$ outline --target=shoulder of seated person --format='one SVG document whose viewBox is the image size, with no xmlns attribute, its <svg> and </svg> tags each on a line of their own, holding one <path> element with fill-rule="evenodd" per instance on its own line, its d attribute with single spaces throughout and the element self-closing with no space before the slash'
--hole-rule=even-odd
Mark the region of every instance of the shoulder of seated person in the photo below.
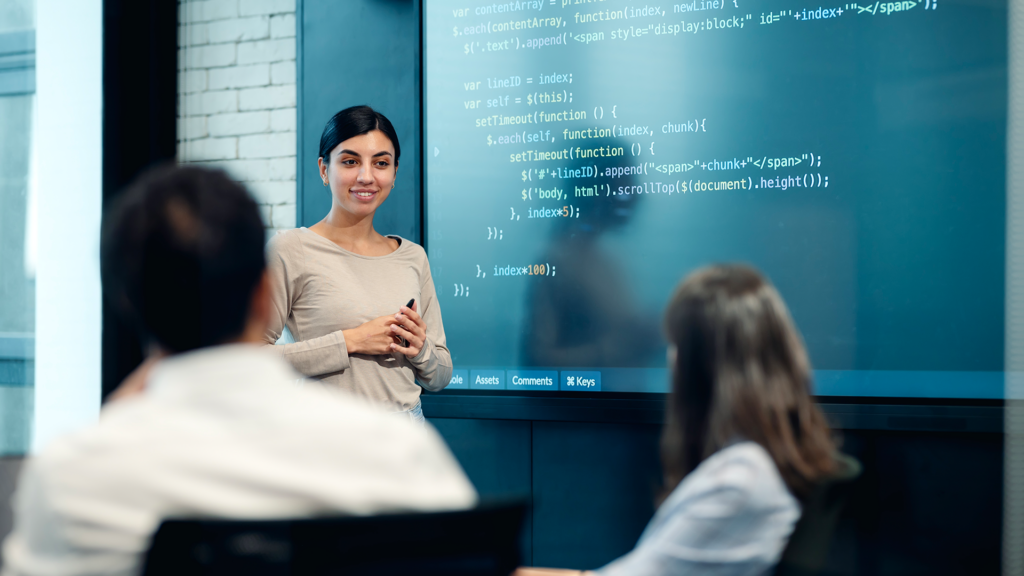
<svg viewBox="0 0 1024 576">
<path fill-rule="evenodd" d="M 434 455 L 448 451 L 444 442 L 432 426 L 413 423 L 406 414 L 386 411 L 381 406 L 341 390 L 327 389 L 317 382 L 303 385 L 309 387 L 309 408 L 298 422 L 294 423 L 296 434 L 312 438 L 339 438 L 347 441 L 324 443 L 324 450 L 351 457 L 355 452 L 376 459 L 396 462 L 410 469 L 422 467 L 422 456 L 427 454 Z"/>
<path fill-rule="evenodd" d="M 323 417 L 316 423 L 307 419 L 310 425 L 324 426 L 357 430 L 361 433 L 371 433 L 375 430 L 391 430 L 402 437 L 423 438 L 422 431 L 403 414 L 386 411 L 379 405 L 343 390 L 331 387 L 315 382 L 305 382 L 300 384 L 309 406 L 310 411 L 309 416 L 316 414 Z"/>
<path fill-rule="evenodd" d="M 768 451 L 757 442 L 746 440 L 741 440 L 723 447 L 706 459 L 704 463 L 714 466 L 737 465 L 760 467 L 774 467 L 774 463 Z"/>
<path fill-rule="evenodd" d="M 706 459 L 675 488 L 659 510 L 659 514 L 669 518 L 682 518 L 681 511 L 696 506 L 719 506 L 727 502 L 750 513 L 756 510 L 774 510 L 780 507 L 788 507 L 793 501 L 770 456 L 762 446 L 753 442 L 737 442 L 718 451 Z"/>
<path fill-rule="evenodd" d="M 712 489 L 731 488 L 752 493 L 769 493 L 787 490 L 771 456 L 760 444 L 750 441 L 740 441 L 721 449 L 701 463 L 694 472 Z"/>
<path fill-rule="evenodd" d="M 423 434 L 405 418 L 388 412 L 370 401 L 339 389 L 316 382 L 298 379 L 265 389 L 256 404 L 253 415 L 242 420 L 265 420 L 267 425 L 280 427 L 291 436 L 330 437 L 340 434 L 372 435 L 382 440 L 391 439 L 396 441 L 416 443 Z M 111 448 L 143 442 L 148 435 L 125 434 L 124 431 L 138 431 L 149 430 L 159 435 L 158 423 L 168 410 L 167 404 L 143 393 L 136 396 L 119 400 L 105 407 L 99 424 L 61 439 L 54 445 L 67 446 L 66 450 L 53 452 L 57 458 L 62 452 L 72 458 L 88 446 L 101 446 Z M 171 414 L 177 417 L 186 406 L 177 405 Z M 226 421 L 234 420 L 237 415 L 225 415 Z M 196 408 L 208 413 L 209 406 Z"/>
</svg>

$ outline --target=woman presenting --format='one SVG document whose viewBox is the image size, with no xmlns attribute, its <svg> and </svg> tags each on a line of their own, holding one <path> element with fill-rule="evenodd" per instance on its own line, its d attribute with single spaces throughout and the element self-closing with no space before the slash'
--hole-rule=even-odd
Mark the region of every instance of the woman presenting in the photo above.
<svg viewBox="0 0 1024 576">
<path fill-rule="evenodd" d="M 332 194 L 332 206 L 326 217 L 317 224 L 280 233 L 271 239 L 268 249 L 268 268 L 274 290 L 274 308 L 265 341 L 275 343 L 286 325 L 296 342 L 277 347 L 298 371 L 308 377 L 334 385 L 422 421 L 419 398 L 421 387 L 433 391 L 443 389 L 450 381 L 452 366 L 427 257 L 422 247 L 398 236 L 383 236 L 373 228 L 373 216 L 393 188 L 400 155 L 398 137 L 388 119 L 366 105 L 341 110 L 328 121 L 321 136 L 318 162 L 321 180 Z"/>
</svg>

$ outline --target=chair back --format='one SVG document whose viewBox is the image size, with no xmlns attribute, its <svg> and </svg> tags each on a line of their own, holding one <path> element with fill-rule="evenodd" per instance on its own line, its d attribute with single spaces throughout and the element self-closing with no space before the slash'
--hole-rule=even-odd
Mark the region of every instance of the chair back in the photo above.
<svg viewBox="0 0 1024 576">
<path fill-rule="evenodd" d="M 143 574 L 147 576 L 178 576 L 182 574 L 268 576 L 372 575 L 507 576 L 520 564 L 520 538 L 526 511 L 525 503 L 486 506 L 464 511 L 332 518 L 261 521 L 210 520 L 167 520 L 158 528 L 146 558 Z"/>
<path fill-rule="evenodd" d="M 819 483 L 815 486 L 802 504 L 802 514 L 794 529 L 775 571 L 775 576 L 815 576 L 820 574 L 825 567 L 832 541 L 844 509 L 856 482 L 862 471 L 861 465 L 855 458 L 841 454 L 837 458 L 839 466 L 835 475 Z"/>
</svg>

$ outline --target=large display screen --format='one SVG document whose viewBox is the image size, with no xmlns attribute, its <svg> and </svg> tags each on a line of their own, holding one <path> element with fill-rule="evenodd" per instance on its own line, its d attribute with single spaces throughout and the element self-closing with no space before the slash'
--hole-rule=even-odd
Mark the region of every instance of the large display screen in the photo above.
<svg viewBox="0 0 1024 576">
<path fill-rule="evenodd" d="M 425 239 L 456 371 L 449 389 L 534 391 L 544 393 L 668 391 L 661 315 L 672 290 L 687 273 L 712 262 L 745 262 L 763 271 L 782 293 L 810 352 L 818 395 L 947 398 L 1003 397 L 1008 12 L 1006 0 L 907 0 L 869 3 L 729 0 L 689 0 L 673 3 L 584 0 L 424 1 Z"/>
</svg>

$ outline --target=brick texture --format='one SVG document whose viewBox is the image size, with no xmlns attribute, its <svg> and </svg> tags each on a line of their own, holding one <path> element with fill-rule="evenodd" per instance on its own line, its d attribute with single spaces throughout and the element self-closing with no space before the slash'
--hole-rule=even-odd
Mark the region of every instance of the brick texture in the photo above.
<svg viewBox="0 0 1024 576">
<path fill-rule="evenodd" d="M 295 0 L 179 0 L 179 32 L 178 161 L 226 170 L 231 177 L 245 185 L 257 201 L 269 232 L 296 227 L 296 37 Z"/>
</svg>

